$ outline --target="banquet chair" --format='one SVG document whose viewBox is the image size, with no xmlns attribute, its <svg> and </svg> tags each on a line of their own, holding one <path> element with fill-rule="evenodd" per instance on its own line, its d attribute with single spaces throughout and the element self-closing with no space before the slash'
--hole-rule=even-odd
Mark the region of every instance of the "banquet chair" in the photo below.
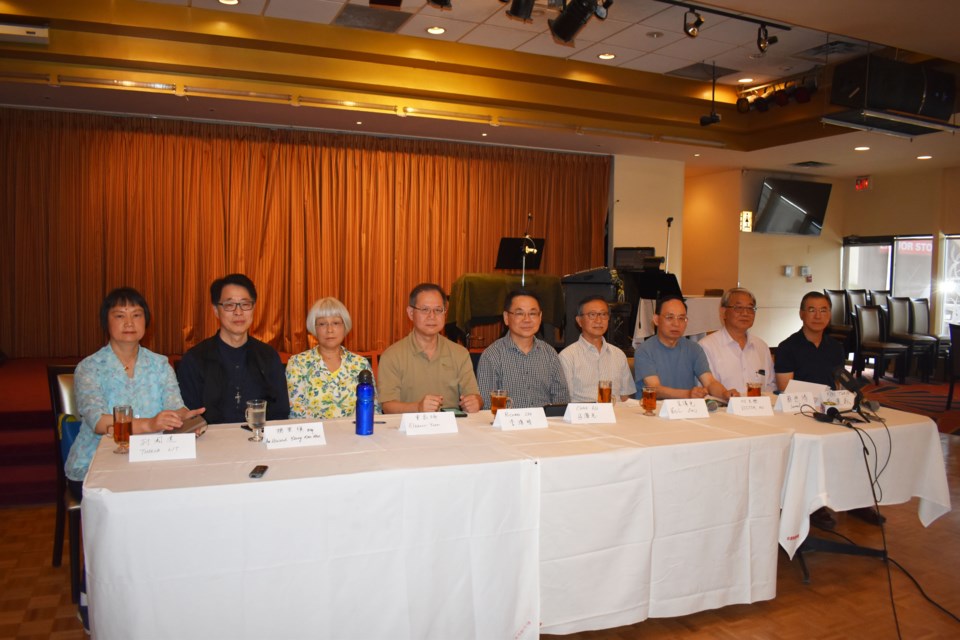
<svg viewBox="0 0 960 640">
<path fill-rule="evenodd" d="M 846 354 L 854 351 L 853 346 L 853 328 L 849 320 L 849 316 L 847 312 L 845 292 L 842 290 L 832 290 L 824 289 L 824 293 L 831 302 L 831 320 L 828 329 L 828 334 L 838 340 L 843 346 Z"/>
<path fill-rule="evenodd" d="M 933 338 L 936 342 L 929 355 L 929 370 L 934 370 L 937 361 L 941 356 L 948 359 L 952 340 L 937 336 L 931 329 L 929 302 L 929 298 L 913 298 L 910 303 L 910 328 L 911 332 Z"/>
<path fill-rule="evenodd" d="M 59 567 L 62 561 L 65 519 L 69 527 L 71 589 L 72 602 L 77 602 L 79 598 L 80 582 L 80 532 L 81 520 L 80 503 L 68 489 L 64 469 L 64 464 L 70 449 L 79 431 L 81 420 L 72 417 L 77 414 L 73 386 L 73 381 L 75 365 L 47 364 L 47 374 L 54 419 L 54 428 L 57 470 L 56 512 L 52 566 Z"/>
<path fill-rule="evenodd" d="M 888 341 L 904 344 L 907 348 L 903 363 L 906 371 L 900 372 L 904 377 L 910 372 L 913 355 L 917 355 L 920 359 L 918 368 L 924 382 L 928 381 L 932 362 L 931 355 L 937 347 L 937 339 L 932 336 L 913 332 L 911 328 L 911 299 L 904 297 L 890 297 L 888 301 L 888 309 L 887 313 L 888 321 Z"/>
<path fill-rule="evenodd" d="M 949 377 L 949 387 L 947 395 L 946 410 L 951 410 L 954 387 L 957 377 L 960 377 L 960 349 L 956 349 L 952 348 L 952 344 L 957 344 L 960 339 L 960 325 L 956 324 L 950 324 L 949 326 L 951 349 L 948 361 L 947 374 Z"/>
<path fill-rule="evenodd" d="M 867 295 L 867 291 L 862 289 L 852 290 L 853 289 L 844 291 L 847 312 L 849 315 L 848 322 L 853 323 L 853 317 L 857 311 L 858 307 L 868 305 Z"/>
<path fill-rule="evenodd" d="M 890 290 L 872 290 L 868 290 L 868 302 L 872 305 L 880 306 L 886 309 L 891 292 Z"/>
<path fill-rule="evenodd" d="M 854 318 L 855 334 L 857 338 L 853 369 L 861 377 L 865 366 L 866 359 L 874 359 L 874 382 L 876 385 L 885 373 L 888 358 L 906 358 L 907 347 L 901 344 L 887 341 L 883 331 L 882 309 L 878 306 L 872 305 L 858 306 Z M 904 377 L 900 377 L 900 384 L 904 383 Z M 902 376 L 904 368 L 900 370 Z"/>
</svg>

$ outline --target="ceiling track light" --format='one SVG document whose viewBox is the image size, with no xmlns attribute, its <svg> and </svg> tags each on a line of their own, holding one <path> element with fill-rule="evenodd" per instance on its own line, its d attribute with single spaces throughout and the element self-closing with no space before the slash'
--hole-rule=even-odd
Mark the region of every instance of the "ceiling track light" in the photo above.
<svg viewBox="0 0 960 640">
<path fill-rule="evenodd" d="M 613 4 L 613 0 L 565 0 L 562 10 L 557 18 L 548 20 L 549 29 L 555 40 L 565 44 L 571 43 L 576 35 L 584 27 L 591 16 L 596 15 L 597 19 L 605 20 L 608 14 L 608 8 Z"/>
<path fill-rule="evenodd" d="M 761 24 L 758 29 L 757 44 L 758 49 L 761 53 L 765 53 L 770 45 L 776 44 L 778 41 L 778 36 L 768 36 L 768 29 L 766 24 Z"/>
<path fill-rule="evenodd" d="M 532 22 L 532 13 L 535 4 L 535 0 L 499 0 L 504 3 L 511 2 L 510 6 L 505 13 L 509 18 L 526 22 Z"/>
<path fill-rule="evenodd" d="M 696 11 L 690 8 L 684 15 L 684 25 L 683 29 L 686 35 L 691 38 L 696 38 L 699 34 L 700 29 L 705 22 L 701 15 Z"/>
<path fill-rule="evenodd" d="M 721 116 L 716 110 L 716 105 L 715 94 L 717 78 L 716 64 L 714 60 L 712 67 L 712 86 L 711 111 L 709 115 L 700 116 L 700 125 L 704 127 L 721 122 Z"/>
</svg>

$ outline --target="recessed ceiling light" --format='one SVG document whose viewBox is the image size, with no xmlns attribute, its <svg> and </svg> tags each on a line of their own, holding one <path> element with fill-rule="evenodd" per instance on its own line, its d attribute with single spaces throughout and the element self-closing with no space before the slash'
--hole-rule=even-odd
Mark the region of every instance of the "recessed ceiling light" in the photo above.
<svg viewBox="0 0 960 640">
<path fill-rule="evenodd" d="M 744 78 L 740 78 L 736 81 L 739 83 L 744 84 L 750 83 L 754 81 L 754 78 L 750 77 L 745 77 Z"/>
<path fill-rule="evenodd" d="M 856 151 L 866 151 L 870 150 L 870 147 L 868 146 L 858 146 L 853 149 Z"/>
<path fill-rule="evenodd" d="M 598 58 L 602 60 L 610 60 L 615 59 L 616 55 L 612 53 L 602 53 L 598 55 Z"/>
<path fill-rule="evenodd" d="M 700 157 L 701 155 L 700 153 L 696 153 L 692 155 L 694 155 L 694 157 Z"/>
<path fill-rule="evenodd" d="M 225 5 L 232 6 L 237 5 L 239 4 L 239 0 L 219 0 L 219 3 Z"/>
<path fill-rule="evenodd" d="M 664 35 L 663 32 L 657 31 L 651 31 L 644 34 L 649 38 L 656 39 L 660 38 Z"/>
<path fill-rule="evenodd" d="M 361 121 L 356 121 L 355 124 L 357 125 L 361 125 L 364 123 Z"/>
<path fill-rule="evenodd" d="M 481 133 L 482 137 L 486 137 L 489 135 L 485 132 Z"/>
<path fill-rule="evenodd" d="M 445 33 L 445 28 L 438 26 L 432 26 L 426 29 L 427 33 L 434 35 L 440 35 Z"/>
<path fill-rule="evenodd" d="M 916 157 L 919 160 L 927 160 L 932 159 L 932 156 L 930 155 L 921 155 Z"/>
</svg>

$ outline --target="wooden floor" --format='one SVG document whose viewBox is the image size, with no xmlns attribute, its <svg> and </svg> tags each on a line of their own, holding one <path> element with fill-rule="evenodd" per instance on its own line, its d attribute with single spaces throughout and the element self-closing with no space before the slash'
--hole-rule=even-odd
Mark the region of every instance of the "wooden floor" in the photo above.
<svg viewBox="0 0 960 640">
<path fill-rule="evenodd" d="M 875 640 L 897 638 L 889 597 L 886 564 L 876 559 L 823 554 L 808 554 L 811 584 L 802 583 L 799 566 L 781 553 L 778 571 L 777 598 L 768 602 L 732 606 L 678 618 L 652 619 L 628 627 L 563 636 L 568 639 L 608 640 L 678 638 L 806 640 L 810 638 L 827 639 L 868 638 Z M 57 569 L 50 566 L 54 511 L 52 505 L 0 509 L 0 640 L 36 638 L 81 639 L 85 637 L 70 600 L 67 549 L 65 544 L 63 565 Z M 884 508 L 889 556 L 909 570 L 933 600 L 960 616 L 960 437 L 942 435 L 954 510 L 924 529 L 917 518 L 917 501 Z M 960 638 L 960 624 L 926 602 L 905 575 L 891 564 L 894 598 L 903 639 Z M 838 530 L 864 545 L 880 546 L 880 530 L 840 513 Z"/>
</svg>

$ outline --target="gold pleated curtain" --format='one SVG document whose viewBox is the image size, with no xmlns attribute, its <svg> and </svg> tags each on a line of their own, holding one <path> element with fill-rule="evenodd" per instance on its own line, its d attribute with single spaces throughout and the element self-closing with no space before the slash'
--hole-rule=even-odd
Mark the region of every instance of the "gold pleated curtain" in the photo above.
<svg viewBox="0 0 960 640">
<path fill-rule="evenodd" d="M 155 317 L 144 344 L 161 353 L 181 353 L 217 330 L 207 291 L 212 280 L 230 272 L 245 272 L 256 284 L 259 296 L 252 333 L 280 350 L 295 353 L 308 347 L 305 316 L 315 298 L 330 295 L 343 300 L 355 320 L 346 346 L 357 351 L 381 350 L 410 330 L 404 310 L 409 289 L 420 281 L 435 281 L 448 289 L 462 273 L 492 272 L 500 236 L 522 235 L 528 212 L 535 214 L 531 234 L 547 238 L 541 273 L 560 275 L 603 264 L 611 166 L 609 157 L 545 152 L 510 148 L 175 121 L 0 108 L 0 205 L 2 209 L 0 348 L 13 357 L 79 356 L 91 353 L 105 342 L 97 320 L 100 301 L 111 287 L 132 286 L 144 293 Z"/>
</svg>

